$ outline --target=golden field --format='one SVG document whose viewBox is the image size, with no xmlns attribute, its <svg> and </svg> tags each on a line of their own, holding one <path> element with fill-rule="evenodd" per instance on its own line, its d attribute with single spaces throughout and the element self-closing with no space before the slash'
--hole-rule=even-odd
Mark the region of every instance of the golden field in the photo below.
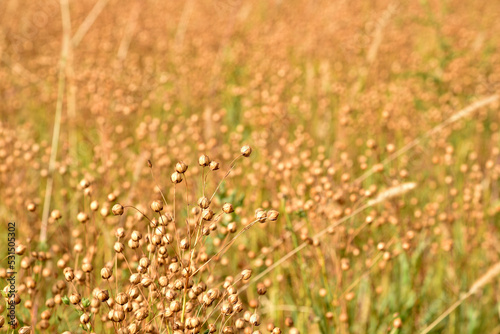
<svg viewBox="0 0 500 334">
<path fill-rule="evenodd" d="M 390 1 L 216 0 L 212 1 L 104 0 L 7 0 L 0 3 L 0 283 L 0 333 L 274 333 L 500 333 L 500 1 Z"/>
</svg>

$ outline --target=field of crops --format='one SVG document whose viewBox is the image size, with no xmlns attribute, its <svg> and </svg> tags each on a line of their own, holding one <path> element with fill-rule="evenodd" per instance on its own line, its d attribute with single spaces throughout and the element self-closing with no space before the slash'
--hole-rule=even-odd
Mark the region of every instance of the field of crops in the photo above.
<svg viewBox="0 0 500 334">
<path fill-rule="evenodd" d="M 281 333 L 500 333 L 500 1 L 423 0 L 419 1 L 267 0 L 3 0 L 0 7 L 0 333 L 234 334 Z"/>
</svg>

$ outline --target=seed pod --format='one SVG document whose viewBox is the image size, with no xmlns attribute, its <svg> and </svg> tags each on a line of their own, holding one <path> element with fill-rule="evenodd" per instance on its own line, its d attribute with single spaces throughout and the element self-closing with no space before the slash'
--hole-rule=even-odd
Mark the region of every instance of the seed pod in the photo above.
<svg viewBox="0 0 500 334">
<path fill-rule="evenodd" d="M 58 210 L 53 210 L 51 213 L 51 218 L 54 218 L 52 219 L 57 220 L 61 218 L 62 217 L 60 211 Z"/>
<path fill-rule="evenodd" d="M 24 326 L 20 328 L 18 332 L 20 334 L 28 334 L 32 332 L 32 330 L 30 326 Z M 0 329 L 3 325 L 3 323 L 0 323 Z M 2 318 L 3 320 L 3 317 Z"/>
<path fill-rule="evenodd" d="M 159 212 L 163 210 L 163 203 L 161 201 L 157 200 L 156 200 L 152 202 L 150 206 L 153 211 L 158 212 Z"/>
<path fill-rule="evenodd" d="M 235 325 L 236 329 L 243 329 L 245 327 L 245 323 L 244 319 L 240 319 L 242 318 L 235 320 Z"/>
<path fill-rule="evenodd" d="M 224 302 L 221 307 L 221 312 L 222 314 L 227 316 L 231 314 L 233 311 L 233 305 L 231 303 L 225 302 Z"/>
<path fill-rule="evenodd" d="M 177 163 L 175 167 L 176 172 L 177 172 L 182 174 L 186 172 L 189 166 L 182 161 L 181 161 Z"/>
<path fill-rule="evenodd" d="M 131 284 L 139 284 L 142 278 L 142 275 L 138 273 L 135 273 L 130 276 L 129 280 Z"/>
<path fill-rule="evenodd" d="M 142 233 L 138 231 L 133 231 L 131 235 L 131 239 L 134 241 L 138 241 L 142 239 Z"/>
<path fill-rule="evenodd" d="M 85 325 L 86 324 L 90 321 L 90 317 L 87 313 L 83 313 L 80 317 L 80 322 Z"/>
<path fill-rule="evenodd" d="M 252 270 L 248 269 L 246 269 L 241 272 L 242 278 L 243 280 L 247 280 L 250 279 L 250 278 L 252 274 Z"/>
<path fill-rule="evenodd" d="M 69 267 L 68 267 L 63 270 L 63 271 L 66 281 L 71 282 L 75 277 L 73 269 Z"/>
<path fill-rule="evenodd" d="M 148 268 L 150 264 L 150 260 L 146 257 L 142 257 L 139 261 L 139 265 L 145 268 Z"/>
<path fill-rule="evenodd" d="M 114 215 L 122 215 L 124 212 L 124 207 L 120 204 L 116 204 L 112 207 L 112 211 Z"/>
<path fill-rule="evenodd" d="M 112 320 L 115 322 L 119 322 L 123 321 L 125 317 L 125 313 L 123 311 L 119 310 L 114 310 Z"/>
<path fill-rule="evenodd" d="M 214 215 L 214 212 L 209 208 L 205 209 L 204 209 L 202 213 L 202 218 L 208 221 L 212 219 Z"/>
<path fill-rule="evenodd" d="M 86 262 L 82 264 L 82 270 L 87 273 L 90 273 L 93 269 L 93 267 L 91 263 L 90 262 Z"/>
<path fill-rule="evenodd" d="M 277 220 L 279 216 L 279 212 L 275 210 L 269 210 L 267 214 L 267 219 L 270 221 L 275 221 Z"/>
<path fill-rule="evenodd" d="M 189 249 L 190 245 L 189 239 L 185 238 L 180 241 L 180 247 L 182 250 L 186 250 Z"/>
<path fill-rule="evenodd" d="M 71 303 L 71 304 L 75 305 L 80 303 L 81 299 L 81 298 L 80 294 L 76 293 L 74 293 L 70 295 L 69 299 Z"/>
<path fill-rule="evenodd" d="M 267 217 L 267 215 L 266 211 L 259 209 L 261 210 L 257 210 L 255 214 L 255 218 L 261 223 L 265 222 Z"/>
<path fill-rule="evenodd" d="M 267 291 L 267 290 L 266 286 L 262 283 L 258 283 L 260 284 L 257 284 L 257 291 L 259 295 L 265 295 Z"/>
<path fill-rule="evenodd" d="M 175 172 L 171 174 L 171 182 L 175 184 L 182 182 L 182 174 L 178 172 Z"/>
<path fill-rule="evenodd" d="M 252 148 L 250 146 L 246 145 L 241 148 L 241 153 L 244 157 L 248 157 L 250 156 L 252 152 Z"/>
<path fill-rule="evenodd" d="M 90 182 L 88 180 L 84 179 L 83 178 L 80 182 L 80 187 L 83 189 L 88 188 L 90 186 Z"/>
<path fill-rule="evenodd" d="M 112 273 L 111 269 L 110 269 L 106 267 L 105 267 L 103 268 L 102 268 L 100 273 L 102 278 L 106 280 L 107 280 L 111 277 Z"/>
<path fill-rule="evenodd" d="M 211 161 L 209 165 L 209 168 L 213 171 L 215 171 L 219 169 L 220 167 L 219 163 L 215 161 Z"/>
<path fill-rule="evenodd" d="M 106 217 L 109 215 L 109 207 L 105 206 L 106 207 L 102 207 L 100 211 L 101 216 Z"/>
<path fill-rule="evenodd" d="M 109 298 L 109 294 L 108 290 L 100 290 L 97 294 L 97 298 L 100 302 L 104 302 L 108 300 Z"/>
<path fill-rule="evenodd" d="M 211 161 L 210 162 L 210 158 L 206 155 L 204 154 L 200 156 L 198 161 L 200 166 L 202 166 L 204 167 L 209 165 Z"/>
<path fill-rule="evenodd" d="M 124 249 L 124 247 L 123 243 L 119 242 L 115 242 L 114 247 L 113 247 L 116 253 L 122 253 Z"/>
<path fill-rule="evenodd" d="M 227 229 L 230 233 L 235 233 L 237 231 L 237 227 L 236 223 L 232 222 L 228 224 Z"/>
<path fill-rule="evenodd" d="M 15 252 L 18 255 L 22 255 L 24 254 L 26 250 L 26 246 L 22 244 L 20 244 L 16 247 Z"/>
<path fill-rule="evenodd" d="M 148 276 L 144 276 L 141 280 L 141 285 L 147 288 L 152 284 L 153 284 L 153 280 Z"/>
<path fill-rule="evenodd" d="M 261 322 L 260 315 L 256 313 L 254 314 L 250 317 L 250 321 L 249 321 L 252 325 L 257 326 L 259 326 Z"/>
<path fill-rule="evenodd" d="M 96 211 L 97 211 L 99 207 L 99 203 L 95 200 L 93 201 L 92 201 L 90 205 L 90 209 L 95 212 Z"/>
<path fill-rule="evenodd" d="M 51 314 L 50 310 L 46 310 L 42 312 L 41 315 L 41 319 L 45 320 L 49 320 L 51 318 Z"/>
<path fill-rule="evenodd" d="M 180 311 L 181 307 L 181 303 L 178 301 L 172 301 L 169 306 L 169 308 L 172 312 L 176 312 Z"/>
<path fill-rule="evenodd" d="M 121 292 L 117 294 L 115 298 L 116 303 L 120 305 L 123 305 L 127 303 L 129 299 L 128 295 L 122 292 Z"/>
<path fill-rule="evenodd" d="M 234 330 L 232 326 L 225 326 L 222 331 L 223 334 L 234 334 Z"/>
<path fill-rule="evenodd" d="M 138 286 L 136 286 L 132 287 L 129 291 L 129 296 L 133 299 L 135 299 L 140 296 L 140 292 L 139 288 L 136 287 Z"/>
<path fill-rule="evenodd" d="M 227 214 L 229 214 L 235 211 L 234 210 L 234 209 L 232 204 L 230 203 L 225 203 L 222 207 L 223 212 Z"/>
<path fill-rule="evenodd" d="M 207 209 L 210 205 L 211 203 L 209 199 L 207 197 L 203 196 L 204 197 L 199 198 L 198 203 L 199 207 L 203 209 Z"/>
<path fill-rule="evenodd" d="M 159 276 L 158 282 L 161 287 L 166 287 L 168 285 L 169 281 L 167 277 L 168 276 L 161 276 L 160 278 Z"/>
</svg>

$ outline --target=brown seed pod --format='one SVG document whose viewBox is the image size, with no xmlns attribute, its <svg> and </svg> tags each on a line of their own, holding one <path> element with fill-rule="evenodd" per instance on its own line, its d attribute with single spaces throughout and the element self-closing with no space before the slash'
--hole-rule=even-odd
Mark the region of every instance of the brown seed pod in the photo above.
<svg viewBox="0 0 500 334">
<path fill-rule="evenodd" d="M 222 211 L 227 214 L 234 212 L 234 209 L 232 204 L 230 203 L 225 203 L 222 207 Z"/>
<path fill-rule="evenodd" d="M 248 157 L 250 156 L 252 152 L 252 148 L 250 146 L 246 145 L 241 148 L 241 153 L 244 157 Z"/>
<path fill-rule="evenodd" d="M 34 203 L 28 203 L 27 206 L 27 210 L 31 212 L 34 212 L 36 209 L 36 204 Z"/>
<path fill-rule="evenodd" d="M 90 262 L 86 262 L 82 264 L 82 270 L 87 273 L 91 272 L 93 269 L 93 267 L 91 263 Z"/>
<path fill-rule="evenodd" d="M 255 215 L 256 221 L 257 219 L 260 223 L 264 223 L 265 222 L 267 218 L 267 212 L 261 209 L 256 211 Z"/>
<path fill-rule="evenodd" d="M 123 215 L 124 211 L 124 207 L 120 204 L 116 204 L 112 207 L 112 211 L 114 215 Z"/>
<path fill-rule="evenodd" d="M 161 212 L 163 209 L 163 203 L 161 201 L 157 200 L 156 200 L 152 202 L 150 206 L 153 211 L 157 212 Z"/>
<path fill-rule="evenodd" d="M 209 165 L 211 161 L 209 157 L 206 155 L 204 154 L 200 156 L 198 160 L 199 165 L 204 167 Z"/>
<path fill-rule="evenodd" d="M 176 184 L 182 182 L 182 174 L 178 172 L 175 172 L 171 174 L 171 178 L 170 178 L 172 183 Z"/>
<path fill-rule="evenodd" d="M 209 165 L 209 168 L 213 171 L 215 171 L 219 169 L 220 167 L 219 163 L 215 161 L 211 161 Z"/>
<path fill-rule="evenodd" d="M 51 213 L 51 218 L 55 220 L 61 219 L 61 214 L 59 210 L 53 210 Z"/>
<path fill-rule="evenodd" d="M 69 299 L 71 303 L 71 304 L 75 305 L 80 303 L 81 299 L 81 298 L 80 294 L 76 293 L 74 293 L 70 295 Z"/>
<path fill-rule="evenodd" d="M 262 283 L 258 283 L 260 284 L 257 284 L 257 291 L 259 295 L 265 295 L 267 291 L 267 290 L 266 286 Z"/>
<path fill-rule="evenodd" d="M 123 243 L 119 242 L 115 242 L 114 246 L 113 247 L 116 253 L 122 253 L 124 249 L 124 247 Z"/>
<path fill-rule="evenodd" d="M 100 290 L 97 294 L 97 298 L 100 302 L 104 302 L 108 300 L 109 298 L 109 294 L 108 290 Z"/>
<path fill-rule="evenodd" d="M 24 326 L 20 328 L 18 332 L 20 334 L 30 334 L 32 332 L 32 328 L 29 326 Z M 0 324 L 0 327 L 2 327 L 3 323 L 1 326 Z"/>
<path fill-rule="evenodd" d="M 87 313 L 83 313 L 80 317 L 80 322 L 85 325 L 85 324 L 89 323 L 90 319 L 90 317 Z"/>
<path fill-rule="evenodd" d="M 108 280 L 112 275 L 112 270 L 110 268 L 106 267 L 105 267 L 101 269 L 100 273 L 102 278 L 106 280 Z"/>
<path fill-rule="evenodd" d="M 122 292 L 121 292 L 116 295 L 115 300 L 117 304 L 122 305 L 126 304 L 129 300 L 129 299 L 128 295 Z"/>
<path fill-rule="evenodd" d="M 254 326 L 259 326 L 261 322 L 260 315 L 256 313 L 254 314 L 250 317 L 250 321 L 249 322 Z"/>
<path fill-rule="evenodd" d="M 278 219 L 279 213 L 278 211 L 274 210 L 269 210 L 267 214 L 267 219 L 270 221 L 276 221 Z"/>
<path fill-rule="evenodd" d="M 175 166 L 176 173 L 177 172 L 182 174 L 186 172 L 188 168 L 188 165 L 183 162 L 184 161 L 179 161 Z"/>
<path fill-rule="evenodd" d="M 208 221 L 212 219 L 214 215 L 214 212 L 209 208 L 205 209 L 204 209 L 202 213 L 202 218 Z"/>
<path fill-rule="evenodd" d="M 199 207 L 203 209 L 207 209 L 210 205 L 211 204 L 210 200 L 206 197 L 204 196 L 199 198 L 198 203 Z"/>
<path fill-rule="evenodd" d="M 98 201 L 94 200 L 95 201 L 92 201 L 90 205 L 90 209 L 95 212 L 96 211 L 98 210 L 99 206 L 99 205 Z"/>
</svg>

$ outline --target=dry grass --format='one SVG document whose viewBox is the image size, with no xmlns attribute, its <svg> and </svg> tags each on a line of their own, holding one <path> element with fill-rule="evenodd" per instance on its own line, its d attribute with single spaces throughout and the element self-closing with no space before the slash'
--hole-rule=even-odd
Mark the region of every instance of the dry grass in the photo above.
<svg viewBox="0 0 500 334">
<path fill-rule="evenodd" d="M 0 283 L 7 286 L 7 219 L 17 221 L 16 314 L 20 332 L 208 333 L 214 325 L 217 333 L 332 333 L 499 332 L 498 276 L 500 197 L 498 182 L 500 174 L 500 36 L 499 4 L 493 1 L 348 2 L 336 1 L 138 1 L 6 0 L 0 4 L 0 214 L 3 220 L 0 230 Z M 0 331 L 9 331 L 6 304 L 0 301 Z"/>
</svg>

